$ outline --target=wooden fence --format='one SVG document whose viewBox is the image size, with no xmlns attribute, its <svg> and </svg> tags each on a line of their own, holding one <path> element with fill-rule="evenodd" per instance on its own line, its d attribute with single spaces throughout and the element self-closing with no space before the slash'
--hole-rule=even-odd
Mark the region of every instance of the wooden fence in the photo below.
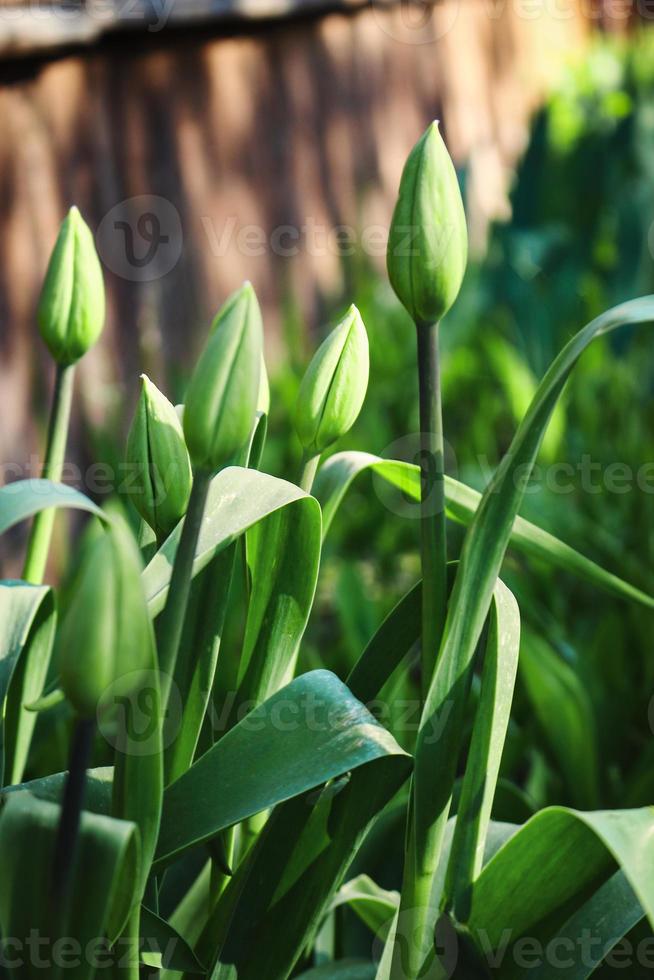
<svg viewBox="0 0 654 980">
<path fill-rule="evenodd" d="M 560 3 L 533 16 L 533 0 L 446 0 L 434 6 L 374 3 L 326 11 L 268 0 L 245 0 L 238 6 L 174 6 L 163 30 L 147 30 L 142 9 L 133 24 L 100 18 L 93 0 L 63 16 L 58 8 L 15 7 L 3 0 L 0 14 L 0 274 L 0 459 L 34 473 L 51 377 L 50 366 L 34 330 L 34 311 L 45 266 L 61 217 L 75 201 L 96 231 L 108 288 L 108 324 L 102 344 L 80 365 L 81 418 L 73 435 L 74 453 L 84 456 L 85 421 L 97 424 L 114 408 L 129 414 L 139 372 L 145 369 L 164 385 L 183 372 L 202 341 L 209 319 L 229 291 L 246 278 L 253 280 L 264 309 L 269 357 L 283 356 L 279 343 L 280 308 L 292 297 L 309 328 L 319 321 L 330 298 L 341 296 L 354 265 L 343 253 L 362 248 L 374 263 L 383 263 L 384 239 L 404 157 L 430 118 L 441 117 L 456 160 L 467 165 L 469 211 L 474 242 L 481 244 L 487 219 L 503 211 L 510 167 L 525 143 L 529 114 L 566 59 L 585 43 L 590 20 L 572 0 L 568 16 L 560 17 Z M 3 470 L 3 479 L 15 478 L 16 469 Z"/>
</svg>

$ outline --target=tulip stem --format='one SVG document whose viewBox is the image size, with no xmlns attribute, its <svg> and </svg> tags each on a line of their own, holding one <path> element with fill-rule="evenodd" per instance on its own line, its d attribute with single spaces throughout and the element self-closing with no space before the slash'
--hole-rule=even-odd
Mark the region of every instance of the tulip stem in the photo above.
<svg viewBox="0 0 654 980">
<path fill-rule="evenodd" d="M 45 457 L 42 478 L 56 481 L 60 480 L 64 463 L 72 400 L 75 364 L 66 365 L 57 364 L 55 384 L 49 421 Z M 49 551 L 56 510 L 52 508 L 39 512 L 34 518 L 29 539 L 23 574 L 23 579 L 34 584 L 42 584 Z"/>
<path fill-rule="evenodd" d="M 80 823 L 86 787 L 87 771 L 91 758 L 95 726 L 94 720 L 81 718 L 77 721 L 72 741 L 68 775 L 66 781 L 52 867 L 52 899 L 54 908 L 66 899 L 76 856 Z"/>
<path fill-rule="evenodd" d="M 417 324 L 419 399 L 421 446 L 420 451 L 421 485 L 421 560 L 423 584 L 422 593 L 422 644 L 421 665 L 423 701 L 427 696 L 440 645 L 447 607 L 447 563 L 444 476 L 444 452 L 439 353 L 439 322 Z"/>
<path fill-rule="evenodd" d="M 159 661 L 161 673 L 162 707 L 164 718 L 179 651 L 190 592 L 195 554 L 209 489 L 211 478 L 211 471 L 200 469 L 195 471 L 192 489 L 178 547 L 175 556 L 166 603 L 162 612 L 157 633 L 161 640 L 159 652 Z"/>
<path fill-rule="evenodd" d="M 313 455 L 305 452 L 302 459 L 301 470 L 299 485 L 307 494 L 311 492 L 319 464 L 321 455 L 320 453 Z"/>
<path fill-rule="evenodd" d="M 123 973 L 125 980 L 138 980 L 141 974 L 140 967 L 140 948 L 141 944 L 140 931 L 141 908 L 137 903 L 132 910 L 124 930 L 117 945 L 117 954 L 118 962 L 116 966 L 118 973 Z"/>
</svg>

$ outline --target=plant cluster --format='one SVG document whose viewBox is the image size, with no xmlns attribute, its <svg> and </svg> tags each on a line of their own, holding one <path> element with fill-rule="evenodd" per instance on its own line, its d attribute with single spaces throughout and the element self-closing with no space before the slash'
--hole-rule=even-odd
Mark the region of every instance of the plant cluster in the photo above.
<svg viewBox="0 0 654 980">
<path fill-rule="evenodd" d="M 125 452 L 132 472 L 129 500 L 141 520 L 138 538 L 121 516 L 61 482 L 76 363 L 99 337 L 104 320 L 103 281 L 90 232 L 75 208 L 64 220 L 47 273 L 39 310 L 39 327 L 57 367 L 43 478 L 12 483 L 0 490 L 0 533 L 33 517 L 22 580 L 0 582 L 0 863 L 1 967 L 9 977 L 65 976 L 206 976 L 218 980 L 405 980 L 485 977 L 583 977 L 612 971 L 609 953 L 625 936 L 641 937 L 630 975 L 639 975 L 654 918 L 654 811 L 650 806 L 609 811 L 549 807 L 510 823 L 496 820 L 499 791 L 520 797 L 520 788 L 499 783 L 520 653 L 520 609 L 501 576 L 509 548 L 651 612 L 654 599 L 519 515 L 524 489 L 563 389 L 582 353 L 600 336 L 654 320 L 654 296 L 633 300 L 600 315 L 575 335 L 550 364 L 484 494 L 445 475 L 440 368 L 440 322 L 458 296 L 467 260 L 467 232 L 458 181 L 436 123 L 420 139 L 406 162 L 389 236 L 388 271 L 393 288 L 416 325 L 420 465 L 356 450 L 323 456 L 354 424 L 364 403 L 369 373 L 368 333 L 353 305 L 317 350 L 300 384 L 293 421 L 304 455 L 296 483 L 270 476 L 262 467 L 269 403 L 260 308 L 248 282 L 227 300 L 212 324 L 182 405 L 176 406 L 145 376 Z M 421 576 L 376 629 L 347 676 L 298 668 L 300 648 L 315 599 L 322 548 L 350 486 L 366 471 L 419 505 Z M 81 545 L 64 601 L 43 581 L 57 507 L 88 511 L 96 523 Z M 409 753 L 383 724 L 381 696 L 418 651 L 418 723 Z M 46 720 L 64 706 L 74 717 L 66 772 L 52 771 L 41 748 Z M 370 851 L 391 839 L 402 853 L 402 876 L 391 891 L 367 874 Z M 236 601 L 243 618 L 238 658 L 221 658 L 224 629 Z M 532 683 L 566 690 L 555 658 Z M 351 958 L 353 917 L 367 933 L 368 956 Z M 466 528 L 456 552 L 449 531 L 454 523 Z"/>
</svg>

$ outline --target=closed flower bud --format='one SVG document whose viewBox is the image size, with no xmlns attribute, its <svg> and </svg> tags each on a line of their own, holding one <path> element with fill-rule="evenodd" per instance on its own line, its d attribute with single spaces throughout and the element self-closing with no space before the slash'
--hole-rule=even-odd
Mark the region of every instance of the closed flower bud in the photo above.
<svg viewBox="0 0 654 980">
<path fill-rule="evenodd" d="M 262 353 L 262 326 L 260 308 L 251 284 L 247 282 L 227 300 L 214 321 L 209 338 L 190 381 L 184 408 L 184 432 L 192 463 L 199 468 L 213 470 L 225 465 L 247 442 L 253 425 L 259 397 Z"/>
<path fill-rule="evenodd" d="M 134 540 L 126 524 L 121 519 L 115 519 L 107 530 L 92 539 L 82 551 L 80 563 L 72 585 L 72 598 L 59 633 L 58 644 L 61 686 L 67 698 L 82 717 L 91 717 L 103 706 L 112 707 L 120 697 L 127 697 L 139 683 L 145 671 L 153 668 L 153 631 L 141 580 L 142 563 Z"/>
<path fill-rule="evenodd" d="M 296 406 L 295 425 L 306 455 L 320 454 L 350 429 L 358 417 L 366 394 L 369 372 L 369 354 L 367 333 L 358 310 L 353 304 L 345 316 L 324 341 L 315 354 L 301 383 Z"/>
<path fill-rule="evenodd" d="M 72 207 L 63 222 L 49 263 L 39 303 L 37 316 L 40 332 L 55 361 L 63 366 L 77 361 L 95 344 L 103 328 L 105 313 L 105 301 L 103 277 L 92 234 L 76 207 Z"/>
<path fill-rule="evenodd" d="M 144 374 L 141 393 L 127 443 L 126 459 L 130 472 L 130 496 L 138 512 L 155 533 L 158 542 L 167 537 L 185 514 L 191 490 L 192 478 L 190 461 L 177 411 L 171 403 Z"/>
<path fill-rule="evenodd" d="M 465 214 L 455 170 L 438 128 L 438 123 L 433 122 L 412 150 L 405 165 L 389 234 L 387 264 L 390 281 L 398 297 L 417 324 L 437 322 L 450 309 L 458 294 L 465 270 L 467 258 L 467 234 Z"/>
</svg>

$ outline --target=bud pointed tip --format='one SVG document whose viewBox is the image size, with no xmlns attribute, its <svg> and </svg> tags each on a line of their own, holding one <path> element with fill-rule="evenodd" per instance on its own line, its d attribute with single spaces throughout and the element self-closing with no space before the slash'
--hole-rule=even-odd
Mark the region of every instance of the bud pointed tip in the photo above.
<svg viewBox="0 0 654 980">
<path fill-rule="evenodd" d="M 141 394 L 147 394 L 148 390 L 154 387 L 153 383 L 147 374 L 143 373 L 139 377 L 141 389 Z"/>
</svg>

